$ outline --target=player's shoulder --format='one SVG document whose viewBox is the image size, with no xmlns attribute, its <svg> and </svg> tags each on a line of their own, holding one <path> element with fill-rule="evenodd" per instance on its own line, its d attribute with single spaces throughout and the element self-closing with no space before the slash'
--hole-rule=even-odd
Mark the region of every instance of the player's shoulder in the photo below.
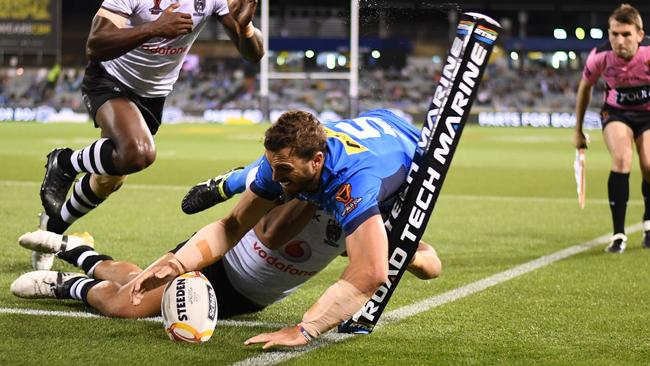
<svg viewBox="0 0 650 366">
<path fill-rule="evenodd" d="M 226 0 L 194 0 L 195 4 L 197 2 L 201 2 L 201 1 L 205 2 L 207 1 L 212 10 L 212 12 L 219 14 L 224 14 L 229 12 L 228 1 Z"/>
<path fill-rule="evenodd" d="M 598 54 L 609 51 L 612 51 L 611 43 L 608 41 L 606 41 L 595 47 L 592 51 L 593 54 Z"/>
</svg>

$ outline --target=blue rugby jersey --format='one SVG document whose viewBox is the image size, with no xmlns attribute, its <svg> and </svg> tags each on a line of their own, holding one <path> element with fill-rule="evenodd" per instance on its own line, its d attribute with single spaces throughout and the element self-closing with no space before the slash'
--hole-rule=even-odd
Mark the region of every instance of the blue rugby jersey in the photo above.
<svg viewBox="0 0 650 366">
<path fill-rule="evenodd" d="M 406 179 L 420 134 L 419 130 L 389 111 L 380 109 L 366 112 L 353 119 L 331 122 L 324 125 L 328 135 L 324 166 L 318 191 L 310 193 L 304 192 L 297 195 L 298 199 L 313 202 L 321 209 L 334 216 L 348 235 L 371 216 L 380 213 L 381 204 L 394 197 Z M 272 170 L 267 158 L 262 158 L 255 179 L 250 186 L 251 190 L 261 197 L 271 200 L 278 198 L 282 193 L 280 184 L 272 180 Z"/>
</svg>

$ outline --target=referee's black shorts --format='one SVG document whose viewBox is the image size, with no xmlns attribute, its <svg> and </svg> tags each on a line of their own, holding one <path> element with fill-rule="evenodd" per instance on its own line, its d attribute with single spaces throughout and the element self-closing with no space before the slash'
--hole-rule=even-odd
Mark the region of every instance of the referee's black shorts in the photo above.
<svg viewBox="0 0 650 366">
<path fill-rule="evenodd" d="M 601 117 L 603 130 L 607 124 L 613 121 L 621 121 L 632 129 L 634 138 L 638 137 L 644 132 L 650 128 L 650 112 L 646 111 L 625 110 L 623 109 L 613 107 L 605 103 L 601 111 Z"/>
<path fill-rule="evenodd" d="M 107 73 L 99 63 L 91 62 L 86 67 L 84 78 L 81 85 L 82 99 L 89 113 L 95 122 L 97 128 L 96 115 L 97 111 L 106 101 L 116 98 L 126 98 L 132 101 L 136 105 L 143 117 L 152 135 L 155 135 L 161 124 L 165 97 L 151 98 L 142 97 L 136 94 L 128 87 L 123 84 L 115 78 Z"/>
<path fill-rule="evenodd" d="M 222 259 L 200 270 L 210 282 L 215 290 L 217 301 L 219 319 L 226 319 L 238 315 L 253 313 L 265 308 L 253 302 L 235 289 L 229 280 L 225 271 L 224 264 L 224 260 Z M 168 252 L 175 253 L 188 241 L 183 241 L 174 248 Z"/>
</svg>

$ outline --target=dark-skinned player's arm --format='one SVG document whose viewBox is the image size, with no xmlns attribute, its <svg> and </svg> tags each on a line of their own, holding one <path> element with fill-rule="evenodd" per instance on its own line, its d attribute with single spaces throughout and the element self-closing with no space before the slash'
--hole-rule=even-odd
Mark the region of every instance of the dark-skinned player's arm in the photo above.
<svg viewBox="0 0 650 366">
<path fill-rule="evenodd" d="M 226 32 L 241 54 L 246 60 L 257 63 L 264 56 L 264 51 L 262 35 L 259 29 L 255 28 L 252 22 L 257 6 L 258 0 L 233 0 L 228 2 L 230 13 L 219 18 Z"/>
<path fill-rule="evenodd" d="M 87 57 L 92 61 L 99 62 L 113 59 L 119 57 L 141 45 L 153 37 L 173 38 L 191 33 L 194 26 L 191 15 L 186 13 L 174 12 L 181 4 L 173 3 L 161 13 L 158 19 L 152 22 L 146 23 L 133 27 L 128 27 L 128 15 L 111 11 L 101 7 L 94 17 L 86 46 Z"/>
</svg>

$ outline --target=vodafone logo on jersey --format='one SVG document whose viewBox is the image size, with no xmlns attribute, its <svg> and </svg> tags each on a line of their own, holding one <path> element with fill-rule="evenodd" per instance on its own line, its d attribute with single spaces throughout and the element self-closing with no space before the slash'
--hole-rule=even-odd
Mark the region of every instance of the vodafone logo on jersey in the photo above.
<svg viewBox="0 0 650 366">
<path fill-rule="evenodd" d="M 144 44 L 139 48 L 152 54 L 163 55 L 172 55 L 183 54 L 187 50 L 187 46 L 179 47 L 172 47 L 166 46 L 168 47 L 152 46 Z"/>
<path fill-rule="evenodd" d="M 296 276 L 312 276 L 316 274 L 316 271 L 307 271 L 293 266 L 293 264 L 284 262 L 279 258 L 270 253 L 265 246 L 261 245 L 258 241 L 254 241 L 252 245 L 253 251 L 268 265 L 281 272 Z M 303 249 L 302 245 L 293 244 L 289 250 L 290 253 L 297 254 L 301 254 L 305 258 L 305 251 L 301 252 Z M 282 256 L 288 255 L 288 260 L 296 262 L 295 261 L 294 257 L 285 253 L 285 248 L 290 247 L 288 246 L 294 242 L 289 243 L 281 250 Z M 305 248 L 309 248 L 309 257 L 311 257 L 311 249 L 305 244 Z M 299 243 L 304 243 L 304 242 L 295 241 Z M 308 259 L 308 257 L 302 260 L 303 261 Z"/>
<path fill-rule="evenodd" d="M 286 259 L 295 262 L 302 263 L 310 259 L 312 254 L 311 247 L 304 241 L 297 240 L 293 240 L 286 244 L 281 250 L 281 255 Z"/>
</svg>

